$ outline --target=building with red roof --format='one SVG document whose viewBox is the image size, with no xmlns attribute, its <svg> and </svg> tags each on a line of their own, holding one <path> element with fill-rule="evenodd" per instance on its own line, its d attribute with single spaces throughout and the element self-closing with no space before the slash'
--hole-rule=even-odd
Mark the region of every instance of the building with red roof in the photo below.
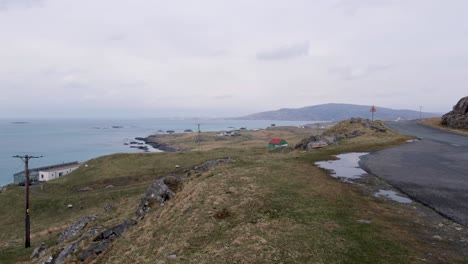
<svg viewBox="0 0 468 264">
<path fill-rule="evenodd" d="M 277 138 L 274 138 L 269 141 L 269 148 L 285 147 L 289 145 L 288 144 L 284 139 Z"/>
</svg>

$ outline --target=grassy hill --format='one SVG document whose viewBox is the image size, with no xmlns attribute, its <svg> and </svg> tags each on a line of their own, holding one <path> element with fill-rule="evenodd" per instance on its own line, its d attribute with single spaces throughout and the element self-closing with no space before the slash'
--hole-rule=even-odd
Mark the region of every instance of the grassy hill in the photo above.
<svg viewBox="0 0 468 264">
<path fill-rule="evenodd" d="M 242 132 L 240 137 L 226 137 L 221 140 L 208 133 L 203 135 L 202 151 L 197 151 L 190 134 L 165 136 L 165 143 L 177 139 L 180 146 L 190 151 L 174 153 L 118 154 L 93 159 L 71 174 L 32 189 L 31 200 L 32 242 L 34 247 L 45 241 L 51 247 L 45 256 L 32 263 L 43 263 L 46 258 L 65 245 L 56 245 L 57 238 L 63 230 L 81 216 L 96 214 L 99 218 L 91 225 L 102 230 L 135 216 L 135 210 L 144 192 L 151 183 L 166 175 L 178 175 L 206 161 L 229 156 L 234 160 L 188 177 L 177 190 L 175 196 L 163 205 L 153 204 L 150 211 L 131 228 L 113 241 L 111 247 L 90 263 L 416 263 L 426 259 L 428 263 L 436 263 L 441 256 L 445 262 L 455 263 L 468 260 L 463 252 L 448 239 L 433 241 L 432 236 L 440 218 L 420 209 L 414 205 L 401 205 L 380 200 L 353 185 L 340 182 L 329 176 L 327 171 L 314 166 L 315 161 L 333 159 L 335 154 L 353 151 L 372 151 L 404 142 L 409 138 L 390 131 L 346 140 L 337 145 L 311 152 L 293 151 L 270 151 L 266 148 L 269 137 L 283 137 L 293 146 L 304 137 L 318 132 L 310 128 L 289 128 Z M 10 186 L 0 196 L 0 263 L 28 263 L 32 249 L 23 249 L 23 225 L 24 187 Z M 91 240 L 80 242 L 81 248 L 68 259 L 68 263 L 81 263 L 77 258 Z M 85 187 L 91 187 L 90 191 L 79 191 Z M 427 215 L 436 218 L 427 220 Z M 67 204 L 74 204 L 70 210 Z"/>
<path fill-rule="evenodd" d="M 351 118 L 352 117 L 371 118 L 371 114 L 369 111 L 371 106 L 364 105 L 340 104 L 331 103 L 292 109 L 294 108 L 287 108 L 271 111 L 256 113 L 238 118 L 238 119 L 253 120 L 287 120 L 310 121 L 339 121 Z M 398 110 L 380 107 L 377 106 L 377 111 L 374 115 L 375 119 L 385 120 L 408 119 L 415 119 L 419 118 L 419 111 L 409 110 Z M 422 112 L 422 118 L 441 116 L 441 114 Z"/>
</svg>

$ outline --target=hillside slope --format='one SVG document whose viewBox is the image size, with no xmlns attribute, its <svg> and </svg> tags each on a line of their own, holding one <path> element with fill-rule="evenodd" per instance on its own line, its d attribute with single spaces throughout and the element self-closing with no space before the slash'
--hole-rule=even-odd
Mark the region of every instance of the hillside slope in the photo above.
<svg viewBox="0 0 468 264">
<path fill-rule="evenodd" d="M 296 108 L 285 108 L 273 111 L 269 111 L 257 113 L 237 118 L 235 119 L 256 120 L 286 120 L 309 121 L 339 121 L 355 117 L 370 118 L 371 116 L 370 110 L 371 106 L 365 105 L 341 104 L 329 103 L 331 104 L 326 104 Z M 374 115 L 375 119 L 385 120 L 408 119 L 415 119 L 419 118 L 419 111 L 409 110 L 398 110 L 387 108 L 377 107 L 377 111 Z M 423 112 L 421 117 L 426 118 L 440 116 L 440 114 Z"/>
<path fill-rule="evenodd" d="M 419 263 L 423 258 L 425 263 L 465 263 L 468 257 L 466 250 L 466 229 L 425 210 L 415 203 L 408 205 L 387 202 L 352 184 L 343 183 L 330 176 L 326 171 L 315 166 L 313 162 L 334 159 L 334 155 L 354 151 L 373 151 L 404 142 L 408 137 L 389 131 L 345 139 L 336 144 L 313 151 L 270 151 L 267 147 L 267 138 L 285 137 L 294 146 L 304 134 L 316 134 L 311 128 L 276 127 L 265 131 L 241 132 L 246 134 L 239 137 L 226 137 L 221 141 L 202 133 L 203 145 L 210 150 L 167 153 L 116 154 L 88 161 L 85 166 L 64 177 L 46 183 L 31 190 L 32 248 L 24 249 L 22 238 L 24 229 L 23 215 L 24 189 L 20 186 L 10 186 L 0 194 L 0 263 L 43 263 L 52 257 L 56 263 L 304 263 Z M 29 260 L 32 250 L 43 242 L 50 247 L 37 258 Z M 77 229 L 84 216 L 95 219 Z M 228 156 L 229 162 L 213 163 Z M 174 192 L 161 192 L 165 185 Z M 337 125 L 340 134 L 345 125 Z M 189 149 L 191 145 L 186 141 L 183 147 Z"/>
</svg>

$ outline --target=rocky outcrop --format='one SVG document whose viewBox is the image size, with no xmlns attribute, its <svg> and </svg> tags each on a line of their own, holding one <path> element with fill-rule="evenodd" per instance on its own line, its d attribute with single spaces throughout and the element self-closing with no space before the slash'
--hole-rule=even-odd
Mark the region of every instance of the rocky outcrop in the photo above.
<svg viewBox="0 0 468 264">
<path fill-rule="evenodd" d="M 94 238 L 93 243 L 85 250 L 81 253 L 79 258 L 81 261 L 85 261 L 89 259 L 93 259 L 94 258 L 105 251 L 111 244 L 113 240 L 120 236 L 129 228 L 137 224 L 136 220 L 127 220 L 123 222 L 123 223 L 108 229 L 102 232 Z"/>
<path fill-rule="evenodd" d="M 441 125 L 456 129 L 468 129 L 468 96 L 465 97 L 460 99 L 457 104 L 453 107 L 453 110 L 446 114 L 442 116 Z"/>
<path fill-rule="evenodd" d="M 40 243 L 42 244 L 40 245 L 34 249 L 30 257 L 30 259 L 39 258 L 43 255 L 44 255 L 46 250 L 48 249 L 48 245 L 44 243 Z"/>
<path fill-rule="evenodd" d="M 166 185 L 165 181 L 166 177 L 162 177 L 164 178 L 159 179 L 152 184 L 147 190 L 141 200 L 136 212 L 137 217 L 143 217 L 150 209 L 154 204 L 164 204 L 164 202 L 170 199 L 175 196 L 175 193 Z"/>
<path fill-rule="evenodd" d="M 219 164 L 220 163 L 232 161 L 232 159 L 228 157 L 228 158 L 219 159 L 208 161 L 187 171 L 185 171 L 185 175 L 181 175 L 177 176 L 171 175 L 163 177 L 155 181 L 147 190 L 144 195 L 141 199 L 136 211 L 136 215 L 141 218 L 143 218 L 153 205 L 159 204 L 163 204 L 168 200 L 173 198 L 181 183 L 184 179 L 192 175 L 201 173 Z"/>
<path fill-rule="evenodd" d="M 349 120 L 343 121 L 339 123 L 333 128 L 327 131 L 321 135 L 313 135 L 309 137 L 302 140 L 302 141 L 295 145 L 295 149 L 300 150 L 309 150 L 326 147 L 326 146 L 334 144 L 338 144 L 341 140 L 349 138 L 353 138 L 361 136 L 367 133 L 383 133 L 387 131 L 383 126 L 368 119 L 358 118 L 352 118 Z"/>
<path fill-rule="evenodd" d="M 209 169 L 219 164 L 220 163 L 227 162 L 231 162 L 232 160 L 231 158 L 227 157 L 225 158 L 208 161 L 200 165 L 195 167 L 187 172 L 187 176 L 190 176 L 194 174 L 200 173 Z"/>
<path fill-rule="evenodd" d="M 72 254 L 77 252 L 79 250 L 79 246 L 82 241 L 96 234 L 100 228 L 101 227 L 93 227 L 88 230 L 78 239 L 64 247 L 56 257 L 52 257 L 53 261 L 52 263 L 56 264 L 60 264 L 65 263 L 66 259 Z"/>
<path fill-rule="evenodd" d="M 348 121 L 352 124 L 357 123 L 362 125 L 363 127 L 368 128 L 369 128 L 378 132 L 386 132 L 386 129 L 382 127 L 377 125 L 372 121 L 368 119 L 360 118 L 352 118 Z"/>
<path fill-rule="evenodd" d="M 92 216 L 88 216 L 82 217 L 77 221 L 62 232 L 57 240 L 57 244 L 59 244 L 65 241 L 75 237 L 79 232 L 91 222 L 96 220 L 98 216 L 93 215 Z"/>
</svg>

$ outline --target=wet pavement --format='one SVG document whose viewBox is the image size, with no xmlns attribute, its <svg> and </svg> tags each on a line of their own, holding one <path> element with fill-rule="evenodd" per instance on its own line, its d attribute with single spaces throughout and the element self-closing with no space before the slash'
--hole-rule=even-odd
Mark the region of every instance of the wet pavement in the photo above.
<svg viewBox="0 0 468 264">
<path fill-rule="evenodd" d="M 468 136 L 457 135 L 421 125 L 414 121 L 401 121 L 399 122 L 389 122 L 385 124 L 393 129 L 419 138 L 420 140 L 370 154 L 362 158 L 360 164 L 366 171 L 383 179 L 412 199 L 418 201 L 445 216 L 468 227 Z"/>
</svg>

